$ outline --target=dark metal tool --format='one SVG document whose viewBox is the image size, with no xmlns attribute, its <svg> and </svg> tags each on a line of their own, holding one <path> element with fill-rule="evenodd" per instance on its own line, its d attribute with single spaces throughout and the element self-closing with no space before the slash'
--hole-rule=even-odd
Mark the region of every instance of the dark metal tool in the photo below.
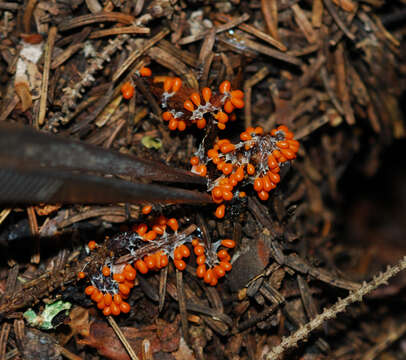
<svg viewBox="0 0 406 360">
<path fill-rule="evenodd" d="M 150 203 L 154 202 L 167 203 L 208 203 L 212 201 L 208 194 L 181 188 L 161 185 L 156 183 L 205 184 L 205 179 L 187 171 L 170 167 L 162 163 L 142 159 L 61 137 L 35 131 L 30 128 L 7 125 L 0 125 L 0 203 L 10 204 L 57 203 L 113 203 L 117 202 L 140 203 Z M 127 179 L 117 178 L 118 175 Z"/>
</svg>

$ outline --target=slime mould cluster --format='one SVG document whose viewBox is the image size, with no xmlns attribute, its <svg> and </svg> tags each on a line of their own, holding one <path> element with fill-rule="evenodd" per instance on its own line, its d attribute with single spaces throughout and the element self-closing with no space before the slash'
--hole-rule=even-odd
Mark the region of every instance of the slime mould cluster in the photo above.
<svg viewBox="0 0 406 360">
<path fill-rule="evenodd" d="M 137 273 L 146 274 L 151 271 L 158 271 L 168 265 L 171 259 L 179 271 L 186 269 L 186 261 L 192 254 L 196 263 L 196 276 L 211 286 L 217 285 L 218 281 L 232 268 L 229 250 L 235 247 L 235 241 L 230 239 L 219 240 L 206 246 L 200 237 L 191 235 L 196 231 L 196 227 L 191 231 L 179 231 L 179 222 L 174 218 L 168 219 L 162 215 L 154 219 L 150 227 L 144 222 L 133 227 L 133 231 L 119 234 L 106 240 L 101 246 L 90 240 L 87 248 L 91 253 L 95 254 L 88 264 L 78 275 L 79 279 L 87 278 L 90 283 L 85 289 L 85 293 L 93 300 L 105 316 L 130 312 L 130 306 L 126 300 L 135 284 Z M 234 200 L 246 197 L 245 187 L 252 186 L 260 199 L 266 202 L 270 193 L 280 181 L 280 168 L 295 158 L 299 148 L 299 142 L 294 139 L 294 135 L 284 124 L 267 133 L 261 127 L 249 128 L 240 134 L 239 142 L 234 143 L 225 138 L 215 140 L 213 147 L 206 151 L 202 144 L 191 160 L 192 172 L 207 178 L 207 189 L 216 205 L 215 215 L 219 220 L 225 216 L 226 206 Z M 204 129 L 210 121 L 223 131 L 229 121 L 235 120 L 234 110 L 244 108 L 244 93 L 237 89 L 232 89 L 230 81 L 225 80 L 219 86 L 217 92 L 205 87 L 198 91 L 185 86 L 179 77 L 152 77 L 151 69 L 144 67 L 135 75 L 144 78 L 150 90 L 158 99 L 163 110 L 162 117 L 171 131 L 183 131 L 194 124 L 199 129 Z M 121 88 L 122 96 L 126 99 L 130 99 L 134 96 L 135 88 L 131 82 L 127 82 Z M 150 215 L 153 206 L 147 205 L 141 210 L 144 215 Z"/>
<path fill-rule="evenodd" d="M 89 265 L 78 274 L 79 279 L 88 279 L 90 285 L 85 288 L 85 292 L 103 313 L 105 315 L 117 315 L 130 312 L 130 305 L 125 301 L 129 296 L 131 290 L 134 286 L 137 273 L 146 274 L 151 271 L 158 271 L 168 265 L 170 258 L 178 270 L 183 271 L 186 267 L 186 261 L 191 255 L 191 251 L 187 244 L 191 244 L 197 266 L 195 275 L 211 286 L 217 285 L 219 279 L 232 269 L 231 260 L 228 250 L 235 247 L 235 242 L 230 239 L 220 240 L 206 247 L 198 237 L 186 232 L 179 231 L 179 222 L 174 218 L 168 219 L 161 215 L 154 222 L 150 228 L 144 222 L 133 227 L 133 231 L 122 233 L 106 240 L 105 244 L 99 245 L 93 241 L 88 242 L 88 251 L 97 253 L 89 260 Z M 102 263 L 93 260 L 98 258 L 104 259 Z"/>
</svg>

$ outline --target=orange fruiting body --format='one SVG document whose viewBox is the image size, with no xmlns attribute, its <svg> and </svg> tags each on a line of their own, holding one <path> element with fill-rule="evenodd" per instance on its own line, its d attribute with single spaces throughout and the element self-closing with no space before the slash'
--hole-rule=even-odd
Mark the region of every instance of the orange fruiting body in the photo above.
<svg viewBox="0 0 406 360">
<path fill-rule="evenodd" d="M 231 89 L 231 84 L 228 80 L 224 81 L 220 84 L 219 89 L 220 93 L 224 94 L 225 93 L 230 91 Z"/>
<path fill-rule="evenodd" d="M 153 230 L 151 230 L 147 232 L 143 237 L 144 240 L 147 241 L 151 241 L 156 239 L 157 235 L 157 233 Z"/>
<path fill-rule="evenodd" d="M 234 248 L 235 246 L 235 241 L 230 239 L 225 239 L 221 241 L 221 245 L 228 248 Z"/>
<path fill-rule="evenodd" d="M 122 300 L 122 298 L 120 294 L 115 294 L 113 297 L 113 299 L 114 303 L 118 305 L 121 304 Z"/>
<path fill-rule="evenodd" d="M 205 102 L 206 103 L 208 103 L 210 101 L 212 94 L 212 92 L 210 88 L 206 87 L 202 89 L 202 95 Z"/>
<path fill-rule="evenodd" d="M 145 77 L 149 77 L 153 74 L 152 73 L 151 69 L 146 67 L 142 67 L 139 72 L 141 76 Z"/>
<path fill-rule="evenodd" d="M 184 108 L 189 111 L 191 112 L 195 111 L 193 110 L 195 109 L 193 104 L 191 100 L 186 100 L 184 103 Z"/>
<path fill-rule="evenodd" d="M 174 92 L 178 92 L 180 89 L 182 85 L 182 80 L 179 78 L 174 78 L 174 79 L 172 87 L 172 91 Z"/>
<path fill-rule="evenodd" d="M 230 116 L 225 113 L 231 113 L 236 108 L 241 109 L 244 105 L 244 93 L 240 90 L 232 90 L 230 81 L 226 80 L 221 83 L 217 92 L 205 87 L 197 91 L 184 85 L 180 78 L 157 76 L 152 83 L 163 82 L 163 86 L 151 92 L 157 94 L 161 94 L 161 100 L 162 108 L 167 110 L 162 115 L 163 120 L 168 122 L 168 128 L 172 131 L 176 130 L 183 131 L 191 124 L 195 124 L 200 129 L 206 128 L 207 120 L 216 123 L 219 129 L 223 130 L 228 120 L 235 120 L 235 116 Z M 184 110 L 187 110 L 186 114 Z"/>
<path fill-rule="evenodd" d="M 203 278 L 206 272 L 206 267 L 203 263 L 202 265 L 199 265 L 196 270 L 196 274 L 198 278 Z"/>
<path fill-rule="evenodd" d="M 148 272 L 148 267 L 144 261 L 140 259 L 136 261 L 135 265 L 137 269 L 140 273 L 145 274 Z"/>
<path fill-rule="evenodd" d="M 251 183 L 259 198 L 263 201 L 269 200 L 269 193 L 274 189 L 280 181 L 280 167 L 283 163 L 294 159 L 299 149 L 299 142 L 293 139 L 293 134 L 286 126 L 282 125 L 266 134 L 261 127 L 249 127 L 239 135 L 241 142 L 235 144 L 227 139 L 221 139 L 216 141 L 213 147 L 207 150 L 207 158 L 201 155 L 193 157 L 193 172 L 206 175 L 210 174 L 209 182 L 212 199 L 218 206 L 215 212 L 215 216 L 220 219 L 225 216 L 225 202 L 233 201 L 234 198 L 244 199 L 247 194 L 243 191 L 239 191 L 239 184 Z M 231 90 L 232 101 L 227 99 L 224 104 L 224 110 L 229 113 L 236 104 L 238 108 L 238 101 L 242 100 L 244 94 L 238 90 Z M 226 82 L 220 87 L 224 93 L 228 93 L 228 86 Z M 224 121 L 220 118 L 227 114 L 220 112 L 214 116 L 219 121 Z M 212 175 L 212 169 L 219 172 L 218 178 Z M 204 166 L 206 171 L 200 171 Z"/>
<path fill-rule="evenodd" d="M 221 261 L 219 264 L 224 270 L 228 272 L 229 271 L 231 271 L 232 267 L 232 266 L 229 262 Z"/>
<path fill-rule="evenodd" d="M 219 219 L 220 219 L 224 218 L 225 212 L 225 205 L 223 204 L 219 206 L 218 206 L 215 212 L 215 216 Z"/>
<path fill-rule="evenodd" d="M 130 310 L 131 309 L 129 304 L 125 302 L 122 302 L 119 306 L 122 313 L 126 313 L 125 314 L 129 312 Z"/>
<path fill-rule="evenodd" d="M 174 264 L 177 269 L 181 271 L 183 271 L 186 267 L 186 263 L 182 260 L 174 260 Z"/>
<path fill-rule="evenodd" d="M 113 275 L 113 279 L 117 282 L 121 283 L 125 281 L 125 278 L 123 274 L 121 273 L 114 273 Z"/>
<path fill-rule="evenodd" d="M 117 316 L 120 314 L 120 309 L 119 305 L 118 305 L 114 302 L 113 302 L 110 307 L 111 311 L 111 314 Z"/>
<path fill-rule="evenodd" d="M 240 136 L 240 142 L 234 143 L 227 139 L 216 140 L 212 148 L 207 150 L 207 155 L 200 152 L 190 160 L 192 171 L 204 177 L 211 176 L 208 182 L 213 200 L 218 205 L 214 214 L 219 220 L 225 217 L 226 203 L 233 201 L 245 201 L 247 194 L 238 188 L 251 184 L 253 189 L 262 201 L 268 201 L 270 193 L 281 180 L 279 173 L 285 162 L 292 160 L 297 156 L 299 145 L 287 127 L 282 125 L 267 134 L 259 127 L 246 129 Z M 206 242 L 204 246 L 197 238 L 185 237 L 182 233 L 178 233 L 180 225 L 177 219 L 160 216 L 155 220 L 150 229 L 143 223 L 133 227 L 137 235 L 137 247 L 150 245 L 142 245 L 142 240 L 153 242 L 157 241 L 154 252 L 135 259 L 134 265 L 109 262 L 99 270 L 107 279 L 95 278 L 85 291 L 104 313 L 115 315 L 130 312 L 130 306 L 121 299 L 127 299 L 135 283 L 137 270 L 142 274 L 158 270 L 168 265 L 168 256 L 172 257 L 176 270 L 183 271 L 186 267 L 185 259 L 191 255 L 191 250 L 185 243 L 192 243 L 196 266 L 196 276 L 203 279 L 207 284 L 213 286 L 232 269 L 231 257 L 227 250 L 237 246 L 233 239 L 224 239 L 212 245 Z M 213 116 L 220 123 L 227 121 L 227 113 L 243 103 L 243 93 L 233 89 L 226 82 L 221 85 L 224 100 L 224 112 L 217 110 Z M 201 93 L 193 92 L 184 103 L 184 107 L 192 113 L 206 106 L 214 96 L 208 88 Z M 183 120 L 175 119 L 171 112 L 165 112 L 162 117 L 169 122 L 169 126 L 183 130 L 187 123 Z M 179 242 L 171 243 L 168 250 L 165 246 L 167 231 Z M 167 81 L 164 85 L 168 91 L 173 90 L 174 84 L 180 84 L 173 79 Z M 144 215 L 150 214 L 152 207 L 148 205 L 141 210 Z M 114 287 L 106 288 L 106 284 L 98 286 L 100 281 L 113 282 Z M 98 245 L 92 240 L 88 245 L 89 250 L 94 250 Z M 199 128 L 199 121 L 206 123 L 205 118 L 195 118 Z M 78 277 L 83 278 L 86 274 L 79 272 Z"/>
<path fill-rule="evenodd" d="M 110 275 L 110 268 L 108 266 L 104 266 L 102 269 L 102 274 L 107 277 Z"/>
<path fill-rule="evenodd" d="M 96 289 L 94 286 L 88 286 L 87 288 L 86 286 L 85 293 L 85 294 L 90 296 Z"/>
<path fill-rule="evenodd" d="M 113 301 L 112 296 L 110 293 L 106 293 L 104 296 L 104 303 L 106 306 L 110 306 L 112 302 Z"/>
<path fill-rule="evenodd" d="M 129 82 L 127 82 L 123 84 L 121 88 L 122 96 L 127 100 L 131 99 L 133 97 L 134 93 L 134 86 Z"/>
<path fill-rule="evenodd" d="M 142 208 L 142 212 L 144 215 L 148 215 L 152 210 L 152 206 L 151 205 L 147 205 Z"/>
<path fill-rule="evenodd" d="M 169 93 L 169 91 L 170 93 L 174 84 L 174 78 L 168 77 L 167 77 L 164 82 L 164 86 L 163 87 L 165 92 Z"/>
<path fill-rule="evenodd" d="M 179 226 L 178 221 L 174 218 L 172 218 L 168 220 L 167 224 L 172 230 L 176 232 L 178 230 Z"/>
<path fill-rule="evenodd" d="M 195 105 L 198 106 L 201 104 L 201 99 L 199 93 L 195 92 L 190 95 L 190 98 Z"/>
<path fill-rule="evenodd" d="M 108 306 L 103 309 L 103 313 L 106 317 L 107 316 L 111 315 L 111 307 L 109 306 Z"/>
</svg>

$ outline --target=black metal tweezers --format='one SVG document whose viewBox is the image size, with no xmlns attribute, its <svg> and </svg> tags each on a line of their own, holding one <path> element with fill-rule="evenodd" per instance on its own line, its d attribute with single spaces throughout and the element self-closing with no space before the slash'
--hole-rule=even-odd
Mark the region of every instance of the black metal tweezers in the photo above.
<svg viewBox="0 0 406 360">
<path fill-rule="evenodd" d="M 166 186 L 158 183 L 171 183 L 205 185 L 205 179 L 182 169 L 176 169 L 159 162 L 150 161 L 119 153 L 62 137 L 41 133 L 29 128 L 2 124 L 0 128 L 0 203 L 13 205 L 20 204 L 49 203 L 115 203 L 119 202 L 134 203 L 208 203 L 212 201 L 208 194 L 176 187 Z"/>
</svg>

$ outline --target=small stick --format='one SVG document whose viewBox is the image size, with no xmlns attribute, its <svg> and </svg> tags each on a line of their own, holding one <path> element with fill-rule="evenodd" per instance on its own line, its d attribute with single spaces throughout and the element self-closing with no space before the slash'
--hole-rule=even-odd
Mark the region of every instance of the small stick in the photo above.
<svg viewBox="0 0 406 360">
<path fill-rule="evenodd" d="M 320 76 L 322 80 L 324 86 L 327 92 L 327 93 L 331 100 L 337 111 L 342 115 L 344 114 L 344 111 L 335 93 L 331 87 L 329 82 L 327 69 L 324 65 L 320 70 Z"/>
<path fill-rule="evenodd" d="M 298 4 L 293 4 L 291 8 L 294 14 L 295 19 L 299 27 L 303 33 L 309 43 L 313 43 L 317 42 L 318 38 L 316 33 L 313 28 L 305 13 Z"/>
<path fill-rule="evenodd" d="M 39 231 L 38 224 L 34 208 L 35 207 L 31 206 L 27 208 L 27 212 L 29 221 L 30 230 L 35 242 L 35 251 L 33 255 L 31 257 L 31 263 L 39 264 L 40 262 L 40 244 Z"/>
<path fill-rule="evenodd" d="M 179 309 L 181 318 L 181 323 L 183 335 L 183 339 L 184 338 L 186 343 L 189 343 L 188 338 L 188 320 L 187 315 L 186 302 L 185 295 L 183 287 L 183 273 L 177 269 L 176 270 L 177 294 L 178 298 Z"/>
<path fill-rule="evenodd" d="M 57 344 L 56 343 L 55 347 L 60 353 L 61 354 L 66 358 L 70 360 L 83 360 L 81 357 L 71 352 L 64 347 Z"/>
<path fill-rule="evenodd" d="M 277 5 L 276 1 L 261 0 L 261 7 L 262 13 L 270 35 L 274 38 L 277 39 L 279 38 L 278 34 L 277 15 Z"/>
<path fill-rule="evenodd" d="M 264 66 L 256 73 L 244 83 L 245 103 L 245 127 L 247 128 L 251 126 L 252 126 L 251 98 L 252 88 L 255 84 L 256 84 L 261 81 L 266 77 L 267 77 L 270 72 L 268 68 Z"/>
<path fill-rule="evenodd" d="M 9 332 L 10 334 L 11 325 L 8 323 L 4 322 L 1 329 L 0 338 L 0 359 L 5 359 L 6 351 L 6 347 L 8 342 Z"/>
<path fill-rule="evenodd" d="M 131 346 L 125 337 L 123 333 L 112 316 L 107 316 L 107 319 L 110 325 L 113 329 L 127 351 L 129 355 L 132 360 L 139 360 L 139 359 L 135 353 Z"/>
<path fill-rule="evenodd" d="M 83 48 L 84 44 L 85 43 L 78 43 L 70 45 L 67 49 L 66 49 L 59 55 L 53 59 L 51 65 L 51 69 L 54 70 L 64 63 L 65 62 L 72 56 L 77 52 Z"/>
<path fill-rule="evenodd" d="M 224 24 L 220 25 L 216 27 L 216 34 L 226 31 L 248 20 L 249 19 L 249 15 L 245 13 L 242 16 L 234 18 L 234 19 Z M 209 31 L 204 31 L 197 34 L 188 36 L 181 39 L 178 43 L 180 45 L 184 45 L 203 39 L 209 35 L 211 31 L 212 30 L 207 30 Z"/>
<path fill-rule="evenodd" d="M 350 40 L 354 41 L 356 36 L 352 33 L 350 31 L 344 23 L 336 11 L 333 4 L 330 0 L 323 0 L 326 7 L 328 11 L 336 23 L 337 25 Z"/>
<path fill-rule="evenodd" d="M 113 132 L 109 138 L 107 140 L 104 145 L 105 148 L 110 148 L 113 142 L 120 131 L 126 123 L 126 120 L 122 119 L 120 119 L 115 126 L 115 128 Z"/>
<path fill-rule="evenodd" d="M 75 28 L 101 22 L 117 22 L 123 24 L 129 25 L 133 23 L 135 19 L 132 15 L 125 14 L 120 12 L 110 12 L 100 11 L 102 12 L 83 15 L 74 18 L 63 22 L 59 24 L 59 31 L 65 31 L 70 30 Z"/>
<path fill-rule="evenodd" d="M 200 49 L 199 56 L 198 61 L 199 59 L 199 64 L 203 64 L 206 58 L 207 58 L 212 54 L 214 45 L 216 40 L 216 33 L 215 28 L 212 28 L 211 30 L 203 42 L 203 43 Z"/>
<path fill-rule="evenodd" d="M 256 36 L 257 37 L 266 42 L 274 46 L 279 50 L 284 52 L 288 49 L 287 48 L 283 43 L 253 26 L 248 24 L 243 23 L 238 26 L 239 29 Z"/>
<path fill-rule="evenodd" d="M 337 314 L 346 311 L 347 307 L 353 303 L 362 301 L 364 296 L 368 294 L 380 286 L 385 284 L 386 286 L 388 280 L 400 272 L 406 269 L 406 256 L 398 262 L 400 263 L 393 266 L 388 266 L 387 270 L 383 273 L 381 273 L 376 276 L 368 283 L 364 282 L 362 286 L 358 290 L 351 292 L 346 298 L 338 300 L 334 305 L 329 308 L 324 309 L 322 313 L 303 326 L 302 326 L 295 332 L 289 336 L 282 339 L 281 343 L 273 348 L 271 350 L 264 358 L 267 360 L 276 360 L 288 349 L 297 345 L 298 342 L 307 338 L 310 334 L 312 332 L 324 323 L 325 321 L 336 318 Z"/>
<path fill-rule="evenodd" d="M 89 37 L 91 39 L 99 38 L 107 36 L 123 34 L 148 34 L 150 33 L 150 29 L 146 27 L 142 27 L 133 25 L 125 27 L 120 27 L 109 29 L 105 29 L 92 32 Z"/>
<path fill-rule="evenodd" d="M 244 45 L 248 48 L 248 49 L 256 51 L 263 54 L 287 63 L 298 66 L 302 66 L 303 62 L 295 57 L 287 54 L 278 50 L 273 49 L 267 46 L 261 44 L 249 39 L 244 37 L 243 40 Z"/>
<path fill-rule="evenodd" d="M 53 26 L 49 32 L 47 43 L 45 48 L 44 63 L 42 82 L 40 97 L 40 106 L 38 115 L 36 123 L 36 127 L 39 128 L 44 122 L 46 111 L 48 89 L 49 79 L 49 75 L 51 64 L 52 53 L 56 37 L 57 31 L 57 27 Z"/>
<path fill-rule="evenodd" d="M 322 0 L 314 0 L 312 6 L 312 23 L 313 27 L 318 28 L 320 28 L 322 24 L 323 10 L 323 4 Z"/>
<path fill-rule="evenodd" d="M 27 5 L 26 5 L 23 17 L 23 21 L 24 31 L 26 33 L 30 33 L 30 23 L 32 14 L 35 6 L 36 6 L 37 0 L 29 0 Z"/>
<path fill-rule="evenodd" d="M 350 0 L 333 0 L 333 1 L 337 7 L 338 6 L 345 11 L 350 12 L 352 12 L 356 10 L 356 5 Z"/>
<path fill-rule="evenodd" d="M 152 350 L 151 348 L 151 344 L 149 340 L 148 339 L 144 339 L 142 342 L 142 360 L 153 360 Z"/>
<path fill-rule="evenodd" d="M 284 52 L 288 49 L 287 48 L 283 43 L 262 31 L 254 26 L 253 26 L 249 24 L 242 23 L 237 26 L 240 30 L 249 33 L 259 38 L 273 46 Z M 233 19 L 228 15 L 220 14 L 217 14 L 215 18 L 221 21 L 226 22 Z"/>
<path fill-rule="evenodd" d="M 15 95 L 9 99 L 4 100 L 4 104 L 1 109 L 0 116 L 0 122 L 5 121 L 16 106 L 19 103 L 20 99 L 18 95 L 17 94 L 13 94 Z"/>
<path fill-rule="evenodd" d="M 0 226 L 2 223 L 7 217 L 10 213 L 12 209 L 10 208 L 5 208 L 7 209 L 3 209 L 0 213 Z"/>
<path fill-rule="evenodd" d="M 235 333 L 241 332 L 255 325 L 259 322 L 263 321 L 268 318 L 271 314 L 275 312 L 279 306 L 279 304 L 273 304 L 261 312 L 254 316 L 238 324 L 237 329 L 234 330 L 234 334 Z"/>
<path fill-rule="evenodd" d="M 115 82 L 139 57 L 153 46 L 167 35 L 170 31 L 168 28 L 164 28 L 148 41 L 146 42 L 142 48 L 138 48 L 128 56 L 128 57 L 121 66 L 114 74 L 112 78 L 113 82 Z"/>
<path fill-rule="evenodd" d="M 165 267 L 165 268 L 160 271 L 159 293 L 159 303 L 158 312 L 160 313 L 162 310 L 164 306 L 166 293 L 167 281 L 168 270 L 168 266 Z"/>
<path fill-rule="evenodd" d="M 355 125 L 355 117 L 351 105 L 350 92 L 347 85 L 347 71 L 345 62 L 344 49 L 342 41 L 336 48 L 334 53 L 335 63 L 335 70 L 337 81 L 337 91 L 341 101 L 343 108 L 345 120 L 347 121 L 348 125 Z"/>
<path fill-rule="evenodd" d="M 154 112 L 156 116 L 160 117 L 161 113 L 161 111 L 160 107 L 155 99 L 152 95 L 149 89 L 145 84 L 143 80 L 137 75 L 133 77 L 133 79 L 137 87 L 147 100 L 151 106 L 153 111 Z"/>
</svg>

